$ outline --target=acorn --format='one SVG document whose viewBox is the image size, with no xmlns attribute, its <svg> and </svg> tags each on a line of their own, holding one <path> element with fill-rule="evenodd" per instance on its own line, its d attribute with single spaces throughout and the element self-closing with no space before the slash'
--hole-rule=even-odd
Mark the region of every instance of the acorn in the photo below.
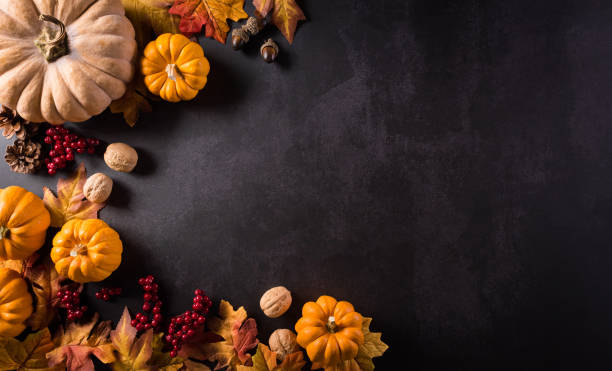
<svg viewBox="0 0 612 371">
<path fill-rule="evenodd" d="M 275 61 L 278 56 L 279 50 L 278 46 L 272 39 L 268 39 L 261 47 L 260 49 L 260 53 L 262 57 L 267 63 L 271 63 Z"/>
</svg>

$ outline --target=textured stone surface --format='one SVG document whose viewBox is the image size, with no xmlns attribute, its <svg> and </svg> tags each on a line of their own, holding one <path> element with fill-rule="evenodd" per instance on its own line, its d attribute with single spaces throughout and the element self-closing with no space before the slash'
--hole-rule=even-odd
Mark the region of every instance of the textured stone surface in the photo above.
<svg viewBox="0 0 612 371">
<path fill-rule="evenodd" d="M 362 314 L 375 317 L 372 326 L 392 348 L 377 364 L 377 370 L 393 370 L 393 361 L 403 359 L 408 370 L 493 368 L 590 369 L 610 363 L 612 252 L 612 71 L 612 4 L 605 1 L 371 1 L 340 0 L 334 1 L 301 1 L 309 21 L 300 25 L 292 48 L 272 29 L 237 53 L 211 40 L 200 39 L 211 62 L 210 83 L 193 103 L 160 104 L 133 129 L 108 112 L 77 128 L 109 142 L 125 142 L 137 148 L 141 159 L 133 174 L 112 173 L 115 188 L 102 217 L 121 233 L 125 243 L 124 263 L 109 283 L 125 286 L 130 307 L 135 310 L 139 301 L 135 281 L 140 274 L 154 273 L 161 277 L 168 310 L 175 313 L 187 307 L 196 286 L 206 290 L 215 301 L 224 298 L 246 307 L 259 323 L 263 340 L 276 328 L 292 328 L 301 304 L 324 293 L 352 301 Z M 259 309 L 258 299 L 268 288 L 282 284 L 292 291 L 294 303 L 289 312 L 279 319 L 267 319 Z M 0 166 L 0 185 L 19 184 L 39 193 L 56 178 L 12 174 L 6 166 Z M 272 34 L 282 50 L 277 64 L 267 65 L 258 57 L 259 44 Z M 107 171 L 102 158 L 86 158 L 89 172 Z M 118 319 L 120 305 L 95 303 L 98 308 Z"/>
</svg>

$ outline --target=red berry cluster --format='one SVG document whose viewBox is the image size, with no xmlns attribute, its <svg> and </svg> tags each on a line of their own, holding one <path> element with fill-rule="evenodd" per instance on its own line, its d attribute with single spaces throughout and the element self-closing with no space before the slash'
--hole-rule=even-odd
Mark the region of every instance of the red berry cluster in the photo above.
<svg viewBox="0 0 612 371">
<path fill-rule="evenodd" d="M 116 296 L 121 295 L 122 289 L 120 288 L 101 288 L 95 295 L 96 298 L 100 300 L 106 301 L 106 302 L 110 300 L 112 296 Z"/>
<path fill-rule="evenodd" d="M 44 141 L 47 144 L 52 145 L 52 149 L 48 153 L 48 157 L 44 160 L 50 175 L 56 174 L 57 170 L 65 168 L 68 163 L 74 161 L 76 153 L 81 154 L 86 152 L 90 154 L 95 154 L 95 149 L 100 143 L 98 139 L 94 138 L 87 138 L 79 136 L 70 132 L 70 130 L 60 125 L 46 129 Z"/>
<path fill-rule="evenodd" d="M 59 306 L 67 310 L 67 321 L 72 321 L 83 318 L 84 313 L 88 310 L 87 306 L 80 306 L 80 294 L 78 291 L 70 289 L 61 289 L 57 294 L 59 301 Z"/>
<path fill-rule="evenodd" d="M 142 287 L 145 292 L 143 296 L 144 302 L 142 309 L 145 312 L 151 312 L 151 319 L 148 315 L 141 313 L 137 313 L 135 318 L 131 321 L 131 325 L 139 331 L 143 331 L 152 328 L 156 330 L 160 328 L 163 317 L 161 313 L 162 302 L 158 296 L 158 291 L 159 287 L 153 276 L 150 275 L 139 279 L 138 284 Z"/>
<path fill-rule="evenodd" d="M 203 328 L 207 315 L 212 303 L 208 296 L 205 295 L 204 291 L 197 289 L 193 300 L 192 311 L 187 311 L 180 315 L 173 317 L 168 328 L 168 333 L 165 337 L 166 342 L 172 347 L 170 354 L 171 357 L 176 357 L 183 344 L 184 343 L 195 335 L 197 331 Z"/>
</svg>

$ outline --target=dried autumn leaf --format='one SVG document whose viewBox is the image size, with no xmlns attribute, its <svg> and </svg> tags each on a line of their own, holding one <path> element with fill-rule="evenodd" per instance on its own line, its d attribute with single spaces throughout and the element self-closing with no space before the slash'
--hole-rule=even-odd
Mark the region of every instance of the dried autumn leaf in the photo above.
<svg viewBox="0 0 612 371">
<path fill-rule="evenodd" d="M 54 317 L 56 313 L 53 303 L 57 296 L 57 293 L 60 289 L 60 278 L 51 261 L 48 257 L 41 263 L 36 265 L 27 271 L 25 277 L 31 285 L 35 300 L 34 311 L 31 317 L 26 322 L 34 331 L 48 326 Z"/>
<path fill-rule="evenodd" d="M 255 321 L 253 318 L 249 318 L 241 324 L 239 322 L 235 322 L 232 329 L 232 338 L 234 347 L 238 357 L 243 364 L 247 362 L 251 357 L 251 355 L 246 353 L 256 347 L 259 342 L 257 338 L 257 326 Z"/>
<path fill-rule="evenodd" d="M 136 39 L 139 51 L 142 51 L 149 41 L 153 39 L 154 34 L 159 35 L 165 33 L 179 33 L 178 26 L 181 18 L 168 12 L 174 0 L 121 0 L 126 12 L 126 17 L 130 20 L 136 32 Z"/>
<path fill-rule="evenodd" d="M 281 32 L 290 44 L 293 43 L 295 31 L 297 27 L 297 21 L 306 20 L 304 13 L 294 0 L 253 0 L 253 3 L 257 11 L 264 17 L 268 15 L 270 11 L 272 11 L 271 20 Z"/>
<path fill-rule="evenodd" d="M 21 371 L 32 370 L 59 370 L 64 367 L 55 367 L 49 366 L 45 356 L 47 352 L 51 351 L 54 347 L 49 330 L 46 328 L 38 332 L 29 334 L 23 342 L 21 342 L 13 338 L 0 338 L 0 370 L 17 370 Z"/>
<path fill-rule="evenodd" d="M 120 99 L 113 101 L 110 105 L 111 112 L 117 114 L 121 113 L 126 123 L 132 127 L 137 123 L 141 112 L 152 112 L 152 107 L 145 95 L 144 95 L 135 88 L 134 81 L 129 84 L 125 93 Z M 142 75 L 138 71 L 136 74 L 135 81 L 139 81 L 143 79 Z"/>
<path fill-rule="evenodd" d="M 246 310 L 242 306 L 238 310 L 234 310 L 232 305 L 225 300 L 221 300 L 218 313 L 220 317 L 212 317 L 207 320 L 208 328 L 214 333 L 222 337 L 223 341 L 212 343 L 202 344 L 202 350 L 206 356 L 205 359 L 213 362 L 218 361 L 215 370 L 229 366 L 231 370 L 235 369 L 241 362 L 235 349 L 233 339 L 232 330 L 237 322 L 240 325 L 246 320 L 247 316 Z"/>
<path fill-rule="evenodd" d="M 381 357 L 388 348 L 388 345 L 381 341 L 381 333 L 370 332 L 370 326 L 372 318 L 367 317 L 363 319 L 362 328 L 364 336 L 364 343 L 359 348 L 356 360 L 363 371 L 374 371 L 374 365 L 371 358 Z"/>
<path fill-rule="evenodd" d="M 49 361 L 49 365 L 54 366 L 65 364 L 67 370 L 72 371 L 94 371 L 94 364 L 90 357 L 93 353 L 102 363 L 111 363 L 115 361 L 112 344 L 109 342 L 110 326 L 110 322 L 106 321 L 98 323 L 99 315 L 95 314 L 91 321 L 84 324 L 70 323 L 65 330 L 60 326 L 55 341 L 58 347 L 45 355 Z"/>
<path fill-rule="evenodd" d="M 249 17 L 244 10 L 244 0 L 175 0 L 174 5 L 169 9 L 170 14 L 174 14 L 182 17 L 179 26 L 182 33 L 188 37 L 200 33 L 205 25 L 205 36 L 213 38 L 225 45 L 227 34 L 230 28 L 227 22 L 227 18 L 236 21 Z"/>
<path fill-rule="evenodd" d="M 131 318 L 128 309 L 126 307 L 120 320 L 115 329 L 111 332 L 110 337 L 114 348 L 117 353 L 117 360 L 112 364 L 113 370 L 120 371 L 147 371 L 151 369 L 149 363 L 153 354 L 153 331 L 151 328 L 137 339 L 137 331 L 131 324 Z"/>
<path fill-rule="evenodd" d="M 104 207 L 105 203 L 96 203 L 86 200 L 84 194 L 83 189 L 87 176 L 85 166 L 81 163 L 74 174 L 69 178 L 59 180 L 57 186 L 57 198 L 49 188 L 43 187 L 44 196 L 43 200 L 51 216 L 51 226 L 59 228 L 68 221 L 75 218 L 82 219 L 93 219 L 97 218 L 98 211 Z"/>
<path fill-rule="evenodd" d="M 152 354 L 151 359 L 148 364 L 155 369 L 166 371 L 178 371 L 184 367 L 184 363 L 182 357 L 171 357 L 168 352 L 163 352 L 164 343 L 163 342 L 163 333 L 158 333 L 153 335 L 152 346 Z"/>
<path fill-rule="evenodd" d="M 209 331 L 209 332 L 197 333 L 194 337 L 190 338 L 188 342 L 184 343 L 179 352 L 179 356 L 185 359 L 191 358 L 196 360 L 203 361 L 207 359 L 208 355 L 205 348 L 205 344 L 220 342 L 224 340 L 221 336 Z"/>
<path fill-rule="evenodd" d="M 21 274 L 23 273 L 25 268 L 23 260 L 3 260 L 5 261 L 0 261 L 0 268 L 8 268 L 14 270 L 19 273 Z"/>
<path fill-rule="evenodd" d="M 271 351 L 269 347 L 263 344 L 259 344 L 256 353 L 252 358 L 253 362 L 253 366 L 250 367 L 246 366 L 238 366 L 236 371 L 300 371 L 306 363 L 303 358 L 303 354 L 301 351 L 292 353 L 286 356 L 282 363 L 278 365 L 276 352 Z"/>
<path fill-rule="evenodd" d="M 184 363 L 184 369 L 187 371 L 210 371 L 210 368 L 202 363 L 196 362 L 189 360 L 185 360 Z"/>
</svg>

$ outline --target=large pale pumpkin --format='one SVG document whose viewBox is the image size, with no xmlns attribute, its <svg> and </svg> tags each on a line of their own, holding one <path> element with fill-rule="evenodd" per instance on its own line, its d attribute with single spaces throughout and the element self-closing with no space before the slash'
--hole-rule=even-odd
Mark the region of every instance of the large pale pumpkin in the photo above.
<svg viewBox="0 0 612 371">
<path fill-rule="evenodd" d="M 26 327 L 24 323 L 30 316 L 33 310 L 32 303 L 32 297 L 28 290 L 28 287 L 24 279 L 15 271 L 8 268 L 0 268 L 0 336 L 9 337 L 14 337 L 20 334 Z"/>
<path fill-rule="evenodd" d="M 142 72 L 145 77 L 144 81 L 150 92 L 169 102 L 176 102 L 193 99 L 206 84 L 210 66 L 208 61 L 205 57 L 202 47 L 197 43 L 180 34 L 167 34 L 160 35 L 156 40 L 149 43 L 144 51 L 144 56 L 141 61 Z"/>
<path fill-rule="evenodd" d="M 4 189 L 0 189 L 0 260 L 24 259 L 30 256 L 44 244 L 47 230 L 50 224 L 50 216 L 41 199 L 36 195 L 21 187 L 15 186 L 10 186 Z"/>
<path fill-rule="evenodd" d="M 118 233 L 101 220 L 97 219 L 82 220 L 78 219 L 72 219 L 66 223 L 53 239 L 53 246 L 51 252 L 51 257 L 59 274 L 79 283 L 96 282 L 106 279 L 120 265 L 123 248 Z"/>
<path fill-rule="evenodd" d="M 0 104 L 16 110 L 21 116 L 30 121 L 60 124 L 66 121 L 79 122 L 84 121 L 106 109 L 112 101 L 122 97 L 133 73 L 132 59 L 136 51 L 135 32 L 130 22 L 124 15 L 125 11 L 120 0 L 0 0 L 0 88 Z"/>
<path fill-rule="evenodd" d="M 359 347 L 364 341 L 364 335 L 362 329 L 363 317 L 355 311 L 353 305 L 345 301 L 339 301 L 329 296 L 321 296 L 314 302 L 307 302 L 302 308 L 302 316 L 295 325 L 297 336 L 297 343 L 306 350 L 311 361 L 325 367 L 350 367 L 350 362 L 345 364 L 345 361 L 349 361 L 355 358 Z"/>
</svg>

